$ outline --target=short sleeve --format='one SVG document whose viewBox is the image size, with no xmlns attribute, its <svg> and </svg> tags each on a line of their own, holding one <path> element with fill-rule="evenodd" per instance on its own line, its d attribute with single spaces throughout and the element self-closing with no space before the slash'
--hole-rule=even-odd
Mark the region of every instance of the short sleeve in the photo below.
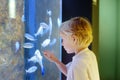
<svg viewBox="0 0 120 80">
<path fill-rule="evenodd" d="M 87 73 L 87 70 L 85 64 L 81 62 L 80 64 L 72 65 L 71 66 L 68 71 L 67 78 L 67 80 L 89 80 Z"/>
<path fill-rule="evenodd" d="M 68 71 L 70 67 L 72 62 L 68 62 L 70 63 L 66 64 L 67 71 Z"/>
</svg>

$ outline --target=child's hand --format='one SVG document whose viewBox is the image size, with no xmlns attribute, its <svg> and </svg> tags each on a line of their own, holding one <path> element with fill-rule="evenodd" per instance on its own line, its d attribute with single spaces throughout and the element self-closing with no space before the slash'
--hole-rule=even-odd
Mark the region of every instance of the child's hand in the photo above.
<svg viewBox="0 0 120 80">
<path fill-rule="evenodd" d="M 45 51 L 43 52 L 45 57 L 50 61 L 56 63 L 58 60 L 54 55 L 52 52 L 48 51 Z"/>
</svg>

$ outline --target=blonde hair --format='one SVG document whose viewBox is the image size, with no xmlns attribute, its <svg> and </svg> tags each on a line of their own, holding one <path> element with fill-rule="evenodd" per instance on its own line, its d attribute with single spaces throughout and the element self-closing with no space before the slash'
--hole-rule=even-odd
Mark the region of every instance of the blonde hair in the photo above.
<svg viewBox="0 0 120 80">
<path fill-rule="evenodd" d="M 67 35 L 75 35 L 77 37 L 78 41 L 77 45 L 78 44 L 81 46 L 88 47 L 92 41 L 93 39 L 91 26 L 90 22 L 86 19 L 82 17 L 76 17 L 71 19 L 67 21 L 66 21 L 63 23 L 62 24 L 60 28 L 60 33 Z"/>
</svg>

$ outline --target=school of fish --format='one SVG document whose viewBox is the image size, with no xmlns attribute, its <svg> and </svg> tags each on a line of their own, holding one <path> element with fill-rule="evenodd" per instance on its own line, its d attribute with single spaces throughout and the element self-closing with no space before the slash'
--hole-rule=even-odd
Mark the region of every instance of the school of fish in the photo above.
<svg viewBox="0 0 120 80">
<path fill-rule="evenodd" d="M 25 33 L 24 36 L 28 41 L 29 41 L 31 42 L 27 42 L 22 45 L 23 49 L 24 48 L 30 49 L 35 47 L 33 46 L 35 46 L 33 42 L 38 40 L 37 37 L 40 36 L 42 37 L 46 30 L 47 33 L 49 30 L 49 34 L 48 37 L 44 40 L 43 41 L 41 44 L 41 47 L 46 48 L 44 47 L 51 46 L 52 46 L 56 43 L 57 39 L 55 38 L 54 37 L 51 41 L 52 29 L 52 25 L 53 27 L 52 22 L 52 17 L 51 19 L 52 11 L 51 10 L 47 10 L 47 14 L 49 17 L 49 24 L 44 23 L 46 22 L 41 22 L 39 25 L 38 29 L 37 30 L 34 34 Z M 41 53 L 39 49 L 36 49 L 34 54 L 30 59 L 29 57 L 28 62 L 38 63 L 41 68 L 41 74 L 44 75 L 45 73 L 43 62 L 43 55 L 42 57 Z M 37 66 L 32 66 L 24 71 L 26 71 L 26 73 L 32 73 L 36 71 L 38 69 Z M 57 21 L 58 27 L 59 27 L 61 23 L 60 18 L 59 18 L 55 21 Z M 17 42 L 16 42 L 16 49 L 17 51 L 19 47 L 19 43 Z M 25 21 L 24 14 L 21 19 L 23 22 Z"/>
</svg>

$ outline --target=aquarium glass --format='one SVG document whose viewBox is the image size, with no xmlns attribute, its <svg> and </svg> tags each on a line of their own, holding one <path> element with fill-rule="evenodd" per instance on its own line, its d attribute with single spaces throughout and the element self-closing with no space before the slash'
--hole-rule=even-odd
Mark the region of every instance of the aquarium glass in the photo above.
<svg viewBox="0 0 120 80">
<path fill-rule="evenodd" d="M 0 0 L 0 80 L 23 80 L 24 76 L 24 50 L 22 46 L 22 45 L 24 41 L 24 36 L 23 38 L 24 32 L 24 26 L 25 28 L 22 16 L 24 14 L 23 10 L 24 2 L 23 0 Z"/>
<path fill-rule="evenodd" d="M 60 72 L 55 64 L 49 61 L 44 57 L 43 52 L 45 50 L 50 50 L 60 61 L 61 59 L 61 47 L 59 33 L 59 29 L 61 22 L 61 14 L 62 16 L 61 7 L 61 0 L 25 0 L 25 6 L 24 11 L 25 16 L 24 16 L 25 28 L 24 38 L 24 42 L 22 46 L 24 49 L 24 59 L 25 65 L 24 67 L 25 71 L 24 80 L 59 80 L 61 79 L 61 75 Z"/>
<path fill-rule="evenodd" d="M 61 9 L 61 5 L 62 1 L 60 0 L 0 0 L 0 80 L 48 80 L 61 80 L 61 76 L 60 72 L 55 64 L 47 60 L 43 55 L 43 51 L 46 50 L 50 50 L 60 61 L 61 59 L 61 47 L 59 33 L 59 29 L 61 22 L 61 18 L 62 14 Z"/>
</svg>

